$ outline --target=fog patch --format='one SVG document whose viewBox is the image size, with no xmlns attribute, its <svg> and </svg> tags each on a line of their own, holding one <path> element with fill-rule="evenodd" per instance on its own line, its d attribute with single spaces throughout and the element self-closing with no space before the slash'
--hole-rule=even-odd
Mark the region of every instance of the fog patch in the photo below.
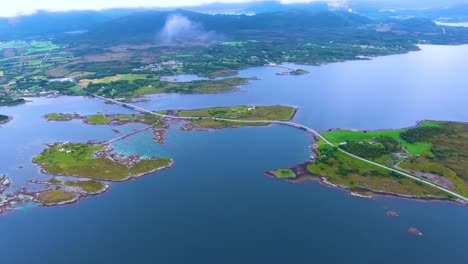
<svg viewBox="0 0 468 264">
<path fill-rule="evenodd" d="M 186 17 L 182 15 L 170 15 L 167 19 L 163 28 L 158 35 L 158 39 L 160 43 L 168 45 L 185 44 L 208 44 L 212 42 L 217 38 L 215 32 L 205 31 L 201 25 L 192 21 Z"/>
</svg>

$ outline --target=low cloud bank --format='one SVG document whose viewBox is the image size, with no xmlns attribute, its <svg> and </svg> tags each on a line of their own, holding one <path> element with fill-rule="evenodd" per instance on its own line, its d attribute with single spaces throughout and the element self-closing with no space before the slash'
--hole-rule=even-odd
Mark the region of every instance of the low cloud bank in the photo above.
<svg viewBox="0 0 468 264">
<path fill-rule="evenodd" d="M 163 28 L 158 35 L 158 39 L 160 43 L 169 45 L 178 44 L 207 44 L 216 40 L 216 34 L 213 32 L 205 31 L 202 26 L 192 21 L 186 17 L 182 15 L 170 15 L 167 19 Z"/>
</svg>

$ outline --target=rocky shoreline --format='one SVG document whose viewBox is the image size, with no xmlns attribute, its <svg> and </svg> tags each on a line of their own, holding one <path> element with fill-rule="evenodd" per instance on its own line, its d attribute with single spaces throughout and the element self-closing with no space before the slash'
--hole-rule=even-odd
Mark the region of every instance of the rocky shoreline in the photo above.
<svg viewBox="0 0 468 264">
<path fill-rule="evenodd" d="M 123 182 L 144 176 L 173 166 L 174 161 L 171 159 L 169 164 L 142 173 L 134 174 L 129 174 L 126 178 L 119 180 L 101 180 L 73 175 L 57 174 L 51 174 L 44 170 L 44 165 L 33 160 L 33 163 L 37 166 L 41 173 L 54 176 L 51 180 L 43 181 L 31 180 L 30 183 L 38 184 L 47 187 L 43 190 L 31 192 L 24 187 L 13 193 L 9 193 L 0 198 L 0 214 L 12 211 L 22 205 L 32 202 L 40 206 L 47 207 L 65 205 L 70 205 L 88 197 L 98 195 L 104 193 L 110 189 L 108 182 Z M 150 159 L 143 159 L 138 155 L 125 156 L 116 154 L 111 147 L 107 146 L 104 150 L 95 153 L 95 157 L 107 158 L 113 161 L 124 165 L 130 168 L 134 166 L 139 162 L 143 160 L 152 160 Z M 56 202 L 49 203 L 38 200 L 39 195 L 51 191 L 61 191 L 75 194 L 72 199 Z M 90 181 L 92 180 L 96 181 L 102 184 L 103 188 L 97 191 L 92 192 L 88 192 L 78 185 L 66 184 L 70 182 Z M 0 185 L 8 187 L 11 183 L 4 175 L 0 175 Z M 61 143 L 47 144 L 48 147 L 53 147 Z M 56 177 L 64 177 L 65 180 L 56 180 Z M 5 192 L 2 187 L 0 193 Z M 90 141 L 88 144 L 96 144 Z M 67 180 L 70 178 L 74 180 Z"/>
</svg>

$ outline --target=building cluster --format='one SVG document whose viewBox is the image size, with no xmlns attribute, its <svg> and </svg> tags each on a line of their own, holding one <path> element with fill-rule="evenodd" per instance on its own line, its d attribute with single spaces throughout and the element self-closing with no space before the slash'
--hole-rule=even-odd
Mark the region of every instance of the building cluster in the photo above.
<svg viewBox="0 0 468 264">
<path fill-rule="evenodd" d="M 153 71 L 155 72 L 167 70 L 177 70 L 182 68 L 183 64 L 183 63 L 175 61 L 176 60 L 168 60 L 170 61 L 166 61 L 158 63 L 154 63 L 140 67 L 132 70 L 136 71 Z"/>
</svg>

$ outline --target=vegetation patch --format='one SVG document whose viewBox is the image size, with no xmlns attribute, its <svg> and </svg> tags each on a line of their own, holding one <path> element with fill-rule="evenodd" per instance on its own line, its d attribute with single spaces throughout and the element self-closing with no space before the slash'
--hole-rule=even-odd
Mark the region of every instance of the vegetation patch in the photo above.
<svg viewBox="0 0 468 264">
<path fill-rule="evenodd" d="M 289 169 L 280 169 L 276 170 L 270 171 L 271 174 L 278 178 L 284 179 L 291 178 L 295 178 L 296 176 L 296 175 L 293 170 Z"/>
<path fill-rule="evenodd" d="M 78 187 L 82 189 L 84 191 L 88 193 L 96 193 L 104 190 L 105 189 L 105 185 L 99 181 L 93 180 L 88 180 L 84 181 L 79 181 L 73 182 L 75 181 L 69 181 L 65 182 L 65 185 L 74 187 Z"/>
<path fill-rule="evenodd" d="M 289 74 L 294 75 L 304 75 L 309 73 L 309 72 L 303 69 L 298 69 L 291 71 L 291 73 Z"/>
<path fill-rule="evenodd" d="M 109 76 L 101 78 L 93 79 L 83 79 L 79 81 L 79 85 L 82 87 L 88 87 L 89 84 L 97 84 L 110 83 L 118 81 L 126 81 L 130 83 L 134 83 L 135 80 L 144 79 L 146 79 L 147 75 L 148 74 L 117 74 L 115 75 Z"/>
<path fill-rule="evenodd" d="M 66 121 L 71 120 L 74 116 L 73 114 L 69 114 L 55 113 L 50 113 L 45 115 L 45 118 L 50 121 Z"/>
<path fill-rule="evenodd" d="M 61 190 L 49 190 L 51 191 L 46 191 L 42 192 L 37 196 L 37 200 L 42 203 L 46 205 L 54 205 L 66 203 L 75 201 L 77 197 L 77 195 L 73 192 Z"/>
<path fill-rule="evenodd" d="M 87 116 L 86 120 L 85 121 L 86 123 L 96 125 L 109 124 L 111 120 L 111 119 L 102 114 L 99 114 L 95 115 Z"/>
</svg>

